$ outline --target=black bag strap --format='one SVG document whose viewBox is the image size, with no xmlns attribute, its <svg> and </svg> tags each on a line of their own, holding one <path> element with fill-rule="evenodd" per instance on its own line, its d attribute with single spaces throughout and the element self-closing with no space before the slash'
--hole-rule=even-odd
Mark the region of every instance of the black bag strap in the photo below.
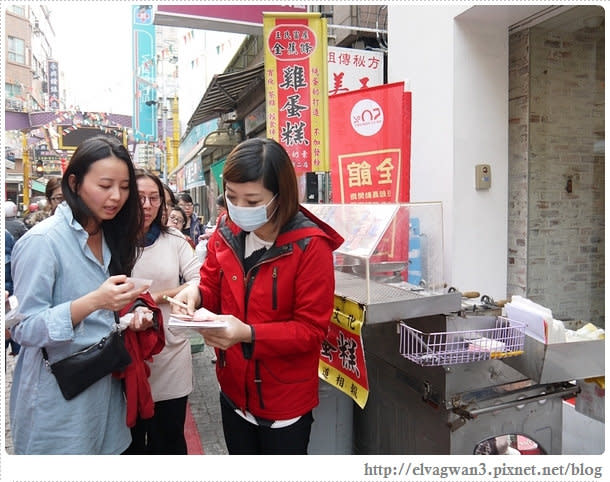
<svg viewBox="0 0 610 482">
<path fill-rule="evenodd" d="M 41 347 L 42 354 L 46 365 L 48 366 L 48 354 L 45 348 L 46 347 Z M 112 312 L 114 313 L 115 323 L 119 325 L 120 321 L 119 315 L 117 311 Z"/>
</svg>

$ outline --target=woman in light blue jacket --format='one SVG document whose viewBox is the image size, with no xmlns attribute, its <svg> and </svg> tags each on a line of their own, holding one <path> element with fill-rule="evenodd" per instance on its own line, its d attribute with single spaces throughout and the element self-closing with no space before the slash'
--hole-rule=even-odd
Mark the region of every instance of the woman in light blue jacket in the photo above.
<svg viewBox="0 0 610 482">
<path fill-rule="evenodd" d="M 127 280 L 137 258 L 137 238 L 142 216 L 133 166 L 128 152 L 119 141 L 106 135 L 85 140 L 73 154 L 62 181 L 63 202 L 52 216 L 39 223 L 24 235 L 14 247 L 12 258 L 14 293 L 19 301 L 19 309 L 24 318 L 11 329 L 12 338 L 23 346 L 15 368 L 10 400 L 11 429 L 15 454 L 120 454 L 130 445 L 131 437 L 126 422 L 126 406 L 120 380 L 107 375 L 69 401 L 64 399 L 54 376 L 44 362 L 41 348 L 46 349 L 50 363 L 60 360 L 98 341 L 110 332 L 115 322 L 114 313 L 135 299 L 142 290 Z"/>
</svg>

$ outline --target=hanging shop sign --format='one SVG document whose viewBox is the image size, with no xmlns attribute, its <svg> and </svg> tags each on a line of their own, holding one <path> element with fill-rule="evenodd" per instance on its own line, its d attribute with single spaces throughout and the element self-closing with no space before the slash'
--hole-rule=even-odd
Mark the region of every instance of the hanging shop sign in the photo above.
<svg viewBox="0 0 610 482">
<path fill-rule="evenodd" d="M 330 126 L 330 149 L 332 196 L 333 202 L 338 203 L 387 202 L 396 203 L 409 202 L 411 116 L 411 92 L 404 92 L 404 83 L 400 82 L 334 95 L 329 98 L 329 114 L 333 121 Z"/>
<path fill-rule="evenodd" d="M 368 399 L 369 388 L 367 371 L 361 334 L 361 330 L 364 323 L 365 315 L 364 307 L 352 301 L 335 295 L 334 309 L 327 336 L 322 344 L 318 371 L 319 377 L 351 398 L 363 409 Z"/>
<path fill-rule="evenodd" d="M 260 35 L 262 15 L 267 11 L 301 13 L 307 12 L 307 5 L 262 4 L 257 2 L 256 4 L 240 4 L 238 9 L 235 5 L 223 5 L 210 2 L 205 3 L 184 5 L 180 4 L 173 4 L 157 5 L 155 15 L 155 24 L 175 27 L 206 30 L 254 35 Z"/>
<path fill-rule="evenodd" d="M 384 84 L 384 54 L 378 51 L 354 49 L 340 47 L 328 46 L 328 81 L 329 95 L 333 95 L 376 86 Z"/>
<path fill-rule="evenodd" d="M 204 140 L 209 134 L 218 129 L 219 123 L 218 117 L 205 122 L 197 125 L 192 128 L 184 140 L 180 143 L 179 150 L 179 157 L 181 162 L 187 159 L 194 157 L 203 147 Z"/>
<path fill-rule="evenodd" d="M 197 157 L 186 164 L 184 168 L 184 189 L 188 190 L 194 188 L 205 185 L 205 180 L 203 168 L 201 159 Z"/>
<path fill-rule="evenodd" d="M 106 135 L 115 137 L 120 140 L 123 145 L 127 147 L 127 134 L 126 129 L 118 127 L 106 127 L 102 126 L 98 127 L 86 127 L 64 126 L 57 126 L 58 136 L 58 148 L 62 150 L 74 150 L 85 140 L 98 135 Z"/>
<path fill-rule="evenodd" d="M 260 128 L 265 126 L 266 118 L 265 104 L 263 103 L 247 114 L 244 119 L 245 132 L 247 136 Z"/>
<path fill-rule="evenodd" d="M 56 111 L 60 109 L 60 94 L 59 77 L 58 62 L 54 60 L 47 60 L 48 76 L 48 86 L 49 102 L 49 106 L 52 111 Z"/>
<path fill-rule="evenodd" d="M 222 174 L 226 159 L 224 156 L 222 159 L 216 162 L 209 167 L 217 184 L 219 192 L 222 192 L 223 190 Z"/>
<path fill-rule="evenodd" d="M 297 174 L 312 171 L 328 171 L 328 95 L 327 54 L 327 28 L 326 19 L 321 17 L 319 13 L 293 14 L 273 12 L 263 14 L 263 37 L 266 45 L 264 62 L 266 103 L 267 135 L 277 141 L 285 148 L 292 160 Z"/>
<path fill-rule="evenodd" d="M 157 141 L 157 136 L 156 105 L 157 107 L 156 77 L 155 25 L 153 24 L 152 5 L 135 6 L 132 11 L 133 63 L 134 74 L 133 79 L 133 100 L 133 126 L 135 141 Z"/>
<path fill-rule="evenodd" d="M 181 168 L 174 172 L 176 190 L 177 192 L 186 190 L 185 181 L 185 168 Z"/>
</svg>

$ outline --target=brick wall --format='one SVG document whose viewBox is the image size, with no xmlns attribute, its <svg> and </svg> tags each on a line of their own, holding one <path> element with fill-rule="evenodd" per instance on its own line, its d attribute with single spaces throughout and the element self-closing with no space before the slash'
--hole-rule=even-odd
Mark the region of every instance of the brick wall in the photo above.
<svg viewBox="0 0 610 482">
<path fill-rule="evenodd" d="M 555 32 L 534 28 L 510 36 L 509 119 L 509 163 L 508 295 L 519 294 L 550 308 L 556 318 L 566 320 L 572 319 L 588 321 L 604 326 L 605 251 L 604 210 L 604 38 L 600 31 Z"/>
</svg>

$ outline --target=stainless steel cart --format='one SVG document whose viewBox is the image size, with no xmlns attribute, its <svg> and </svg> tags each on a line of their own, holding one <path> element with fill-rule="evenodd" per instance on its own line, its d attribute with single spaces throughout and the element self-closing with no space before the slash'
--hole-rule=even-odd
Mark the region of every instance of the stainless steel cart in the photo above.
<svg viewBox="0 0 610 482">
<path fill-rule="evenodd" d="M 545 368 L 546 363 L 555 363 L 554 348 L 547 345 L 543 357 L 527 336 L 522 341 L 521 350 L 508 350 L 513 356 L 486 359 L 469 355 L 459 361 L 449 359 L 436 362 L 429 339 L 421 339 L 422 355 L 411 360 L 404 356 L 405 347 L 401 345 L 412 329 L 421 334 L 478 332 L 482 325 L 492 330 L 497 328 L 495 314 L 460 314 L 461 298 L 459 292 L 429 296 L 396 288 L 390 285 L 370 282 L 368 303 L 363 298 L 362 279 L 347 274 L 336 272 L 336 294 L 366 306 L 366 318 L 362 334 L 370 389 L 368 402 L 363 411 L 355 407 L 353 425 L 354 454 L 473 454 L 478 444 L 491 438 L 508 434 L 524 435 L 536 442 L 541 453 L 562 454 L 562 399 L 577 395 L 579 388 L 570 381 L 579 378 L 603 375 L 603 344 L 582 345 L 578 342 L 571 347 L 560 347 L 576 358 L 563 363 L 564 370 Z M 579 365 L 581 355 L 587 357 L 586 369 L 574 372 L 570 367 Z M 541 376 L 551 371 L 553 376 Z"/>
</svg>

